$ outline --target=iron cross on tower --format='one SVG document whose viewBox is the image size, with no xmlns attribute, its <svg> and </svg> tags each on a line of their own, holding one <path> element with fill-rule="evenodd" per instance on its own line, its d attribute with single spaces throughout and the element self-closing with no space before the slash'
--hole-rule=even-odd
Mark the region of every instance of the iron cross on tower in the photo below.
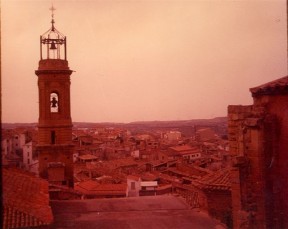
<svg viewBox="0 0 288 229">
<path fill-rule="evenodd" d="M 54 9 L 53 3 L 52 6 L 48 9 L 51 11 L 51 15 L 52 21 L 51 19 L 52 27 L 53 29 L 54 27 L 54 22 L 55 24 L 54 19 L 54 12 L 56 9 L 55 7 Z"/>
</svg>

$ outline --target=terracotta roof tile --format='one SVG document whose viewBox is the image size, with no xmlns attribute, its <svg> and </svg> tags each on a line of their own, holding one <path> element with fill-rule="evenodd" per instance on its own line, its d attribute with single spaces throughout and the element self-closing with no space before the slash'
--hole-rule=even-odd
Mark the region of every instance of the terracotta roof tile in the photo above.
<svg viewBox="0 0 288 229">
<path fill-rule="evenodd" d="M 195 150 L 195 148 L 187 145 L 182 145 L 184 146 L 178 146 L 170 147 L 170 149 L 171 149 L 178 152 L 185 151 L 191 151 Z"/>
<path fill-rule="evenodd" d="M 127 179 L 138 181 L 142 178 L 141 177 L 136 175 L 129 175 L 128 174 Z"/>
<path fill-rule="evenodd" d="M 127 185 L 128 184 L 100 184 L 94 181 L 90 180 L 88 181 L 80 182 L 76 187 L 75 185 L 75 190 L 79 191 L 87 195 L 111 195 L 124 194 L 126 193 Z"/>
<path fill-rule="evenodd" d="M 230 176 L 231 174 L 230 169 L 223 169 L 211 174 L 207 174 L 207 175 L 193 182 L 192 184 L 197 187 L 202 189 L 217 190 L 231 190 L 231 183 Z"/>
<path fill-rule="evenodd" d="M 288 76 L 286 76 L 281 78 L 264 84 L 257 87 L 251 88 L 250 89 L 251 94 L 252 92 L 252 96 L 264 95 L 281 94 L 288 94 Z"/>
<path fill-rule="evenodd" d="M 31 227 L 36 226 L 44 225 L 48 225 L 52 223 L 53 219 L 52 211 L 49 205 L 48 184 L 45 180 L 35 177 L 29 173 L 14 169 L 2 169 L 3 185 L 3 197 L 4 213 L 3 228 Z"/>
<path fill-rule="evenodd" d="M 80 154 L 79 159 L 84 160 L 96 160 L 99 158 L 95 156 L 90 154 L 83 154 L 85 155 L 81 155 Z"/>
<path fill-rule="evenodd" d="M 147 172 L 148 173 L 141 174 L 142 181 L 154 181 L 158 179 L 159 177 L 157 175 Z"/>
</svg>

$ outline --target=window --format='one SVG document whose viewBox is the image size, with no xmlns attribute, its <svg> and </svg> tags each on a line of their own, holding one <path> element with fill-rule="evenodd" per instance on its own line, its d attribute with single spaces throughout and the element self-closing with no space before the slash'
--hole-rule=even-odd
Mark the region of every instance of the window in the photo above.
<svg viewBox="0 0 288 229">
<path fill-rule="evenodd" d="M 51 144 L 55 144 L 56 142 L 56 135 L 55 131 L 51 131 Z"/>
<path fill-rule="evenodd" d="M 54 92 L 50 94 L 50 112 L 55 113 L 59 112 L 59 98 L 57 93 L 55 92 Z"/>
<path fill-rule="evenodd" d="M 135 182 L 131 182 L 131 190 L 135 190 L 136 189 Z"/>
<path fill-rule="evenodd" d="M 27 162 L 27 164 L 30 164 L 30 159 L 28 159 Z"/>
</svg>

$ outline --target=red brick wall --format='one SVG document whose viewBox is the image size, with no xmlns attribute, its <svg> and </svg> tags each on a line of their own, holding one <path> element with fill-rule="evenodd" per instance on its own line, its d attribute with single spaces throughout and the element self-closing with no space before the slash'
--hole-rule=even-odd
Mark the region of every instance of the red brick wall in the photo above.
<svg viewBox="0 0 288 229">
<path fill-rule="evenodd" d="M 229 106 L 228 111 L 228 136 L 230 143 L 231 155 L 234 156 L 234 162 L 235 168 L 232 174 L 232 194 L 233 222 L 235 228 L 239 228 L 244 224 L 248 224 L 251 229 L 253 224 L 256 228 L 265 228 L 266 216 L 266 210 L 264 201 L 265 197 L 265 183 L 263 167 L 264 162 L 263 139 L 264 141 L 262 117 L 263 118 L 266 110 L 262 107 L 244 106 Z M 242 213 L 247 214 L 244 218 Z"/>
<path fill-rule="evenodd" d="M 69 186 L 73 186 L 73 159 L 72 130 L 72 124 L 70 106 L 70 76 L 72 72 L 69 68 L 67 60 L 53 59 L 48 59 L 39 61 L 39 66 L 35 73 L 38 77 L 39 101 L 38 141 L 37 150 L 39 154 L 39 175 L 43 178 L 47 179 L 47 164 L 50 162 L 62 162 L 65 166 L 65 180 L 69 182 Z M 58 112 L 51 112 L 51 93 L 57 93 L 58 97 Z"/>
</svg>

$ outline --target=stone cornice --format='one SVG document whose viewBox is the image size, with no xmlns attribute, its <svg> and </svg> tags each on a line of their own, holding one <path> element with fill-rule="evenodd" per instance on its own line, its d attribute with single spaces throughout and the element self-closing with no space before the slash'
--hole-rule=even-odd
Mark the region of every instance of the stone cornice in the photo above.
<svg viewBox="0 0 288 229">
<path fill-rule="evenodd" d="M 35 70 L 35 73 L 37 76 L 45 74 L 66 74 L 71 75 L 73 71 L 71 70 Z"/>
<path fill-rule="evenodd" d="M 284 95 L 288 94 L 288 76 L 286 76 L 284 77 L 267 83 L 259 86 L 258 87 L 250 88 L 250 92 L 251 92 L 253 97 L 255 97 L 265 95 Z"/>
</svg>

